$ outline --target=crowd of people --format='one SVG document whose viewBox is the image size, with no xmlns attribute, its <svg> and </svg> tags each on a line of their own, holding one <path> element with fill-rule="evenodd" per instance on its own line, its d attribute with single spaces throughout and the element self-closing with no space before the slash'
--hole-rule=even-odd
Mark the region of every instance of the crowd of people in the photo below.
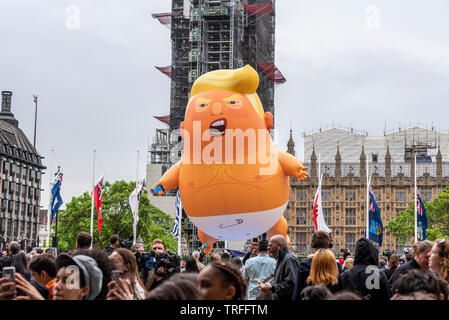
<svg viewBox="0 0 449 320">
<path fill-rule="evenodd" d="M 268 240 L 253 239 L 250 249 L 243 259 L 224 253 L 220 255 L 215 253 L 206 259 L 200 251 L 194 251 L 191 256 L 183 260 L 179 256 L 168 251 L 164 242 L 159 239 L 153 240 L 150 252 L 144 252 L 143 246 L 137 245 L 131 250 L 121 247 L 118 235 L 111 236 L 110 243 L 105 249 L 91 248 L 92 239 L 88 232 L 80 232 L 77 237 L 75 250 L 55 255 L 52 250 L 35 249 L 27 254 L 21 250 L 19 243 L 13 241 L 8 245 L 7 254 L 0 258 L 0 300 L 377 300 L 449 300 L 449 240 L 421 241 L 414 243 L 411 253 L 404 259 L 395 254 L 381 257 L 378 250 L 371 240 L 362 237 L 357 241 L 354 254 L 346 250 L 342 259 L 337 259 L 332 251 L 333 243 L 329 234 L 319 230 L 313 235 L 311 246 L 315 252 L 301 261 L 289 251 L 286 238 L 281 235 L 274 235 Z"/>
</svg>

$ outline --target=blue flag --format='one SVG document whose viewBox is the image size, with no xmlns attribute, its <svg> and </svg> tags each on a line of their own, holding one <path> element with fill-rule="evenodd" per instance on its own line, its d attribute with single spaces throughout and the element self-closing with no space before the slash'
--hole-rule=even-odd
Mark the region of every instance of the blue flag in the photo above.
<svg viewBox="0 0 449 320">
<path fill-rule="evenodd" d="M 418 241 L 422 241 L 426 239 L 427 234 L 426 233 L 428 225 L 426 210 L 422 200 L 419 194 L 417 193 L 416 203 L 417 213 L 417 239 Z"/>
<path fill-rule="evenodd" d="M 382 246 L 383 232 L 383 227 L 381 217 L 380 210 L 375 199 L 373 191 L 370 185 L 369 195 L 370 199 L 369 214 L 369 239 L 372 240 Z"/>
<path fill-rule="evenodd" d="M 60 192 L 62 181 L 62 172 L 58 172 L 58 177 L 55 179 L 57 179 L 53 185 L 51 192 L 51 218 L 50 222 L 52 222 L 61 205 L 63 204 L 63 201 L 61 197 Z"/>
</svg>

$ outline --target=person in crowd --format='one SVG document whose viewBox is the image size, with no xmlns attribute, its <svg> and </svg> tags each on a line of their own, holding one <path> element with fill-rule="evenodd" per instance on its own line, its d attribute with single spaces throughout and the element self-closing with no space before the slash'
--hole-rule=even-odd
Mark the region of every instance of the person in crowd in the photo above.
<svg viewBox="0 0 449 320">
<path fill-rule="evenodd" d="M 186 260 L 181 260 L 180 265 L 180 269 L 181 271 L 179 272 L 183 273 L 186 272 Z"/>
<path fill-rule="evenodd" d="M 39 291 L 36 286 L 32 281 L 28 281 L 19 273 L 15 273 L 15 284 L 12 284 L 8 278 L 0 278 L 0 300 L 45 300 L 45 291 Z M 48 295 L 48 289 L 47 291 L 47 297 Z M 44 295 L 41 294 L 44 293 Z"/>
<path fill-rule="evenodd" d="M 0 259 L 0 275 L 1 277 L 2 269 L 5 267 L 10 267 L 11 265 L 12 258 L 20 251 L 20 245 L 18 242 L 14 241 L 12 241 L 9 245 L 7 250 L 7 254 L 1 258 Z"/>
<path fill-rule="evenodd" d="M 109 254 L 113 254 L 112 253 L 117 247 L 118 249 L 119 243 L 119 236 L 115 234 L 113 235 L 111 235 L 109 242 L 109 243 L 105 248 L 104 250 Z"/>
<path fill-rule="evenodd" d="M 205 265 L 199 261 L 200 257 L 200 252 L 198 251 L 193 251 L 192 256 L 195 261 L 196 261 L 198 270 L 200 271 L 204 269 L 205 267 Z"/>
<path fill-rule="evenodd" d="M 441 291 L 438 278 L 438 275 L 428 270 L 413 269 L 402 275 L 394 283 L 393 288 L 394 294 L 391 300 L 396 300 L 400 298 L 408 297 L 418 292 L 421 292 L 425 294 L 429 294 L 433 295 L 433 300 L 444 300 L 444 295 Z"/>
<path fill-rule="evenodd" d="M 244 300 L 245 298 L 247 285 L 241 274 L 241 272 L 229 263 L 223 262 L 215 262 L 207 265 L 199 274 L 198 279 L 202 300 Z"/>
<path fill-rule="evenodd" d="M 442 277 L 438 275 L 438 278 L 437 276 L 439 283 L 440 289 L 444 299 L 442 300 L 449 300 L 449 283 L 442 278 Z"/>
<path fill-rule="evenodd" d="M 137 300 L 143 300 L 147 297 L 147 292 L 143 283 L 138 274 L 138 269 L 136 260 L 134 256 L 130 250 L 123 248 L 118 248 L 108 257 L 115 263 L 115 267 L 122 272 L 122 278 L 128 281 L 130 285 L 132 296 Z"/>
<path fill-rule="evenodd" d="M 53 300 L 54 292 L 54 287 L 56 283 L 56 275 L 57 271 L 55 258 L 51 255 L 45 254 L 39 254 L 34 257 L 30 263 L 29 268 L 32 275 L 32 280 L 41 284 L 45 286 L 49 291 L 48 300 Z"/>
<path fill-rule="evenodd" d="M 334 293 L 338 291 L 342 290 L 341 283 L 338 276 L 339 276 L 337 264 L 335 262 L 335 257 L 333 253 L 328 249 L 320 249 L 316 251 L 312 260 L 312 263 L 308 278 L 306 280 L 306 285 L 311 286 L 319 284 L 323 284 L 328 288 L 330 292 Z"/>
<path fill-rule="evenodd" d="M 31 274 L 28 270 L 28 264 L 27 259 L 25 254 L 21 252 L 20 252 L 13 256 L 11 263 L 11 266 L 14 266 L 17 273 L 20 273 L 27 281 L 31 280 Z"/>
<path fill-rule="evenodd" d="M 198 267 L 197 260 L 196 260 L 192 257 L 190 257 L 186 260 L 185 265 L 185 272 L 188 273 L 199 273 L 200 271 Z"/>
<path fill-rule="evenodd" d="M 359 296 L 355 293 L 351 291 L 344 290 L 336 293 L 325 299 L 328 300 L 362 300 L 360 296 Z"/>
<path fill-rule="evenodd" d="M 258 242 L 258 255 L 252 258 L 250 258 L 245 262 L 243 276 L 248 282 L 248 287 L 246 299 L 249 300 L 255 300 L 257 295 L 259 292 L 259 282 L 266 282 L 266 279 L 274 273 L 276 266 L 276 260 L 268 256 L 268 240 L 262 240 Z"/>
<path fill-rule="evenodd" d="M 235 265 L 242 273 L 244 269 L 244 267 L 242 261 L 239 257 L 234 257 L 233 259 L 232 257 L 231 263 Z"/>
<path fill-rule="evenodd" d="M 402 275 L 413 269 L 428 270 L 429 259 L 428 254 L 431 250 L 433 243 L 427 240 L 422 241 L 418 241 L 413 244 L 412 250 L 412 254 L 414 258 L 408 262 L 401 265 L 395 270 L 391 277 L 389 282 L 390 288 L 393 287 L 395 281 Z"/>
<path fill-rule="evenodd" d="M 259 242 L 258 238 L 253 238 L 249 249 L 247 253 L 244 257 L 242 262 L 243 262 L 244 265 L 248 259 L 255 257 L 258 255 L 258 242 Z"/>
<path fill-rule="evenodd" d="M 150 261 L 152 262 L 147 261 L 147 265 L 151 266 L 145 273 L 146 280 L 145 285 L 146 289 L 150 291 L 154 289 L 168 279 L 171 275 L 175 273 L 180 272 L 180 264 L 181 258 L 176 255 L 172 255 L 167 251 L 165 243 L 159 239 L 155 239 L 152 245 L 152 249 L 155 257 Z M 162 260 L 168 263 L 169 265 L 162 266 L 158 263 L 162 261 Z"/>
<path fill-rule="evenodd" d="M 414 255 L 412 253 L 408 253 L 404 255 L 405 259 L 405 263 L 407 263 L 414 259 Z"/>
<path fill-rule="evenodd" d="M 110 259 L 108 254 L 103 250 L 99 248 L 94 248 L 90 249 L 77 250 L 74 255 L 84 255 L 90 257 L 95 260 L 96 264 L 102 273 L 102 284 L 101 289 L 99 294 L 97 294 L 94 300 L 102 300 L 106 299 L 107 294 L 108 290 L 107 284 L 111 281 L 112 274 L 112 270 L 114 270 L 115 266 L 114 262 Z"/>
<path fill-rule="evenodd" d="M 399 256 L 396 254 L 392 254 L 389 259 L 388 266 L 389 267 L 385 269 L 386 277 L 387 275 L 388 280 L 390 280 L 392 275 L 397 268 L 398 268 L 400 264 L 399 260 Z"/>
<path fill-rule="evenodd" d="M 308 286 L 303 289 L 300 295 L 300 299 L 298 300 L 324 300 L 328 299 L 332 297 L 332 293 L 329 291 L 328 287 L 323 284 L 318 284 L 316 285 Z"/>
<path fill-rule="evenodd" d="M 147 300 L 201 300 L 201 295 L 198 280 L 198 275 L 193 273 L 186 273 L 182 274 L 176 274 L 174 275 L 160 286 L 148 294 Z"/>
<path fill-rule="evenodd" d="M 36 250 L 36 254 L 41 255 L 39 254 L 43 254 L 43 249 L 39 248 L 36 248 L 35 252 Z"/>
<path fill-rule="evenodd" d="M 391 296 L 390 290 L 385 272 L 378 269 L 378 249 L 376 248 L 371 240 L 361 237 L 356 244 L 354 265 L 350 270 L 346 271 L 339 276 L 342 284 L 343 290 L 348 290 L 355 293 L 364 299 L 369 300 L 389 300 Z"/>
<path fill-rule="evenodd" d="M 354 264 L 354 258 L 352 256 L 348 256 L 345 260 L 343 266 L 343 272 L 348 270 L 352 268 Z"/>
<path fill-rule="evenodd" d="M 210 258 L 209 263 L 218 262 L 222 259 L 221 258 L 219 254 L 215 253 L 211 255 Z"/>
<path fill-rule="evenodd" d="M 281 235 L 273 235 L 269 241 L 268 250 L 271 257 L 277 260 L 276 268 L 275 268 L 273 284 L 267 283 L 260 283 L 260 289 L 265 293 L 271 291 L 273 300 L 291 300 L 296 282 L 296 273 L 298 269 L 299 263 L 295 256 L 294 256 L 288 252 L 287 239 Z"/>
<path fill-rule="evenodd" d="M 387 262 L 384 258 L 380 258 L 379 261 L 379 270 L 381 270 L 385 272 L 386 268 Z"/>
<path fill-rule="evenodd" d="M 301 292 L 306 285 L 306 279 L 308 278 L 310 270 L 312 263 L 313 256 L 308 258 L 301 262 L 296 272 L 296 282 L 293 293 L 293 300 L 298 300 Z M 320 249 L 330 249 L 332 246 L 332 241 L 328 232 L 322 231 L 318 231 L 313 234 L 311 246 L 315 252 Z M 336 263 L 339 273 L 343 272 L 342 271 L 342 267 L 337 261 Z"/>
<path fill-rule="evenodd" d="M 181 288 L 184 293 L 186 300 L 200 300 L 201 298 L 200 288 L 199 287 L 198 274 L 194 273 L 185 273 L 183 274 L 179 273 L 175 273 L 168 281 L 175 283 Z"/>
<path fill-rule="evenodd" d="M 231 259 L 230 255 L 228 254 L 230 253 L 224 252 L 221 256 L 221 261 L 226 262 L 224 263 L 229 263 Z"/>
<path fill-rule="evenodd" d="M 345 248 L 343 254 L 343 258 L 344 262 L 349 256 L 352 256 L 352 254 L 348 248 Z"/>
<path fill-rule="evenodd" d="M 82 231 L 83 232 L 78 233 L 76 240 L 76 249 L 79 250 L 86 249 L 90 249 L 92 242 L 92 238 L 90 234 L 86 232 Z"/>
<path fill-rule="evenodd" d="M 101 292 L 103 281 L 103 275 L 95 260 L 88 256 L 81 254 L 76 255 L 72 257 L 62 252 L 56 259 L 57 274 L 56 279 L 56 284 L 54 288 L 54 300 L 94 300 Z M 75 279 L 79 274 L 79 286 L 74 285 Z M 73 284 L 73 286 L 67 285 L 69 283 Z"/>
<path fill-rule="evenodd" d="M 444 280 L 449 282 L 449 241 L 445 239 L 436 239 L 428 255 L 429 257 L 429 268 L 433 271 L 437 272 Z"/>
</svg>

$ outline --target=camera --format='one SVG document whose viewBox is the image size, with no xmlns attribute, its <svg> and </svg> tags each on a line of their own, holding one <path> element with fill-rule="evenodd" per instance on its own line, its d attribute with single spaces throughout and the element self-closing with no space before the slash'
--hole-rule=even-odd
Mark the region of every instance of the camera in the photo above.
<svg viewBox="0 0 449 320">
<path fill-rule="evenodd" d="M 180 272 L 180 263 L 181 259 L 178 255 L 168 252 L 160 254 L 156 254 L 153 250 L 149 252 L 142 252 L 144 253 L 136 252 L 135 255 L 136 259 L 139 269 L 143 271 L 143 278 L 146 279 L 150 271 L 154 268 L 156 276 L 166 279 L 175 273 Z M 163 266 L 163 271 L 159 270 Z"/>
<path fill-rule="evenodd" d="M 391 250 L 387 249 L 383 251 L 382 255 L 386 257 L 387 257 L 388 261 L 393 253 L 394 255 L 394 251 L 392 252 Z"/>
<path fill-rule="evenodd" d="M 120 246 L 123 248 L 125 248 L 129 250 L 131 250 L 131 248 L 133 244 L 133 237 L 132 235 L 128 237 L 129 238 L 120 242 Z"/>
</svg>

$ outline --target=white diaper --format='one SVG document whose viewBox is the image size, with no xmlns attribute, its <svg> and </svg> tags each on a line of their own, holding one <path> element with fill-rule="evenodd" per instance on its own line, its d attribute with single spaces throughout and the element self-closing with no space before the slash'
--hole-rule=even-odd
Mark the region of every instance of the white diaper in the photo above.
<svg viewBox="0 0 449 320">
<path fill-rule="evenodd" d="M 208 235 L 221 240 L 226 240 L 233 241 L 244 240 L 261 235 L 270 229 L 280 220 L 284 213 L 288 202 L 279 207 L 273 209 L 249 213 L 221 215 L 219 216 L 199 217 L 188 217 L 195 225 L 195 226 Z"/>
</svg>

